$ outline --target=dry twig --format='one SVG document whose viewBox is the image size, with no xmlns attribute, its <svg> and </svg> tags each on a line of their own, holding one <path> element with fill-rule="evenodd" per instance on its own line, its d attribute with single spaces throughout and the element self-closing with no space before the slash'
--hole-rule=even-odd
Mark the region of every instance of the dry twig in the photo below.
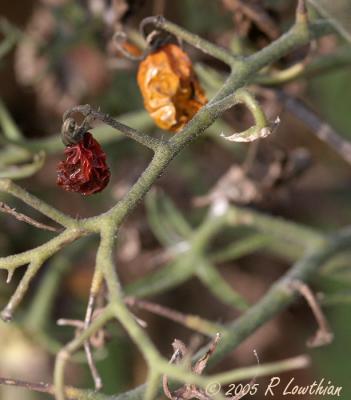
<svg viewBox="0 0 351 400">
<path fill-rule="evenodd" d="M 304 283 L 295 279 L 291 284 L 291 287 L 296 290 L 304 297 L 312 311 L 318 325 L 318 329 L 315 335 L 306 342 L 309 347 L 317 347 L 326 345 L 331 343 L 334 336 L 330 329 L 328 322 L 325 317 L 321 308 L 313 293 L 309 287 Z"/>
<path fill-rule="evenodd" d="M 237 14 L 241 14 L 250 21 L 254 22 L 260 29 L 264 33 L 271 39 L 274 39 L 278 37 L 280 33 L 278 26 L 266 11 L 263 6 L 256 2 L 244 0 L 221 0 L 226 8 L 233 13 L 235 21 L 236 20 L 241 17 Z"/>
<path fill-rule="evenodd" d="M 39 229 L 48 230 L 53 232 L 57 232 L 61 230 L 60 228 L 53 227 L 39 222 L 29 217 L 24 214 L 18 212 L 13 208 L 9 207 L 6 203 L 0 202 L 0 211 L 9 214 L 13 216 L 18 220 L 26 223 L 36 227 Z"/>
<path fill-rule="evenodd" d="M 303 122 L 311 129 L 315 136 L 316 136 L 332 148 L 347 162 L 351 165 L 351 144 L 338 133 L 327 123 L 320 118 L 311 108 L 307 106 L 305 102 L 283 91 L 278 91 L 277 94 L 279 100 L 284 102 L 286 109 Z"/>
</svg>

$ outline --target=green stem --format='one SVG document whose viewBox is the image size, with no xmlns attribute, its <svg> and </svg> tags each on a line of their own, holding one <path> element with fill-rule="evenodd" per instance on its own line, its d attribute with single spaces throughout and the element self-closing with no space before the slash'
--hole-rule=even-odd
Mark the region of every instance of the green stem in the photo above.
<svg viewBox="0 0 351 400">
<path fill-rule="evenodd" d="M 298 280 L 304 282 L 311 280 L 324 264 L 339 252 L 347 250 L 351 244 L 351 231 L 347 230 L 332 236 L 322 244 L 315 246 L 314 250 L 309 250 L 301 260 L 294 264 L 292 268 L 281 278 L 276 282 L 262 299 L 252 307 L 241 317 L 228 326 L 229 332 L 224 334 L 222 339 L 217 348 L 216 352 L 209 362 L 217 362 L 236 347 L 240 343 L 259 327 L 287 307 L 296 299 L 297 295 L 291 288 L 291 281 Z"/>
<path fill-rule="evenodd" d="M 25 190 L 8 179 L 0 179 L 0 191 L 10 194 L 19 199 L 53 220 L 59 224 L 65 227 L 72 227 L 77 225 L 77 221 L 63 213 L 54 208 L 35 196 L 30 194 Z"/>
<path fill-rule="evenodd" d="M 145 395 L 144 400 L 154 400 L 159 389 L 159 383 L 161 375 L 158 371 L 155 371 L 151 369 L 151 370 L 148 375 L 146 386 L 147 387 Z"/>
<path fill-rule="evenodd" d="M 191 45 L 205 53 L 208 54 L 230 66 L 234 66 L 238 62 L 238 58 L 230 53 L 225 49 L 204 39 L 199 36 L 187 31 L 179 26 L 167 20 L 161 16 L 155 17 L 148 17 L 143 20 L 142 25 L 144 27 L 149 24 L 153 25 L 155 28 L 159 28 L 164 30 L 172 34 L 181 40 L 186 42 Z"/>
<path fill-rule="evenodd" d="M 232 288 L 224 279 L 217 270 L 216 266 L 212 264 L 204 259 L 199 259 L 198 266 L 196 272 L 197 276 L 210 291 L 220 300 L 224 303 L 229 305 L 239 310 L 245 310 L 248 308 L 248 304 L 245 299 Z"/>
<path fill-rule="evenodd" d="M 303 249 L 316 246 L 323 243 L 325 239 L 323 235 L 308 227 L 277 217 L 269 216 L 262 213 L 245 208 L 237 207 L 232 205 L 228 214 L 228 223 L 235 226 L 241 224 L 253 227 L 262 233 L 281 240 L 283 242 L 291 243 L 297 245 Z"/>
<path fill-rule="evenodd" d="M 45 153 L 42 151 L 37 154 L 34 154 L 33 159 L 30 163 L 18 166 L 16 165 L 12 165 L 0 171 L 0 179 L 6 178 L 15 180 L 18 179 L 23 179 L 29 177 L 33 175 L 40 170 L 41 170 L 44 165 L 45 161 Z"/>
<path fill-rule="evenodd" d="M 58 251 L 63 247 L 81 237 L 87 235 L 88 232 L 81 230 L 73 228 L 69 228 L 54 238 L 43 244 L 35 248 L 18 254 L 0 258 L 0 269 L 6 269 L 9 271 L 13 271 L 18 267 L 29 263 L 33 260 L 40 259 L 44 261 Z"/>
<path fill-rule="evenodd" d="M 111 307 L 107 307 L 91 324 L 91 325 L 72 341 L 65 346 L 58 354 L 56 358 L 55 366 L 54 371 L 54 380 L 55 396 L 57 400 L 65 400 L 65 395 L 64 374 L 66 363 L 70 356 L 81 347 L 83 346 L 84 342 L 90 338 L 90 337 L 110 320 L 113 318 L 113 312 Z"/>
<path fill-rule="evenodd" d="M 35 152 L 45 151 L 46 154 L 55 154 L 62 151 L 64 147 L 61 138 L 58 133 L 47 138 L 22 140 L 18 139 L 5 142 L 7 145 L 5 149 L 0 152 L 0 165 L 8 165 L 28 161 L 33 157 L 32 153 Z M 117 118 L 124 124 L 131 125 L 136 129 L 140 129 L 147 131 L 153 128 L 154 124 L 152 120 L 144 110 L 141 110 L 121 115 Z M 98 137 L 101 144 L 106 144 L 123 139 L 123 135 L 116 131 L 116 129 L 106 125 L 102 125 L 93 129 L 93 133 Z"/>
<path fill-rule="evenodd" d="M 101 266 L 101 269 L 104 275 L 110 299 L 110 303 L 113 308 L 115 318 L 119 320 L 137 345 L 150 366 L 159 356 L 157 351 L 148 336 L 143 331 L 132 314 L 130 313 L 123 300 L 120 284 L 116 272 L 113 260 L 112 251 L 114 247 L 114 230 L 110 228 L 107 228 L 102 231 L 100 244 L 97 256 L 97 267 Z"/>
<path fill-rule="evenodd" d="M 236 241 L 223 249 L 217 251 L 210 254 L 209 257 L 210 261 L 215 263 L 219 263 L 227 261 L 231 261 L 265 248 L 273 239 L 263 234 L 254 234 L 250 236 L 240 240 Z"/>
<path fill-rule="evenodd" d="M 4 309 L 0 314 L 1 320 L 8 321 L 12 320 L 12 316 L 14 311 L 17 307 L 21 301 L 28 289 L 30 283 L 37 273 L 41 267 L 43 263 L 43 261 L 39 259 L 34 259 L 36 260 L 31 261 L 27 268 L 25 273 L 12 296 Z"/>
<path fill-rule="evenodd" d="M 63 118 L 65 122 L 65 120 L 75 113 L 80 113 L 91 120 L 100 120 L 105 124 L 122 133 L 128 137 L 134 140 L 140 144 L 154 151 L 156 151 L 163 142 L 162 140 L 155 138 L 128 126 L 120 122 L 106 114 L 100 111 L 93 109 L 89 104 L 82 106 L 77 106 L 72 108 L 65 113 Z"/>
<path fill-rule="evenodd" d="M 6 138 L 14 140 L 19 140 L 23 139 L 23 137 L 21 132 L 13 120 L 6 107 L 4 103 L 0 97 L 0 125 Z"/>
</svg>

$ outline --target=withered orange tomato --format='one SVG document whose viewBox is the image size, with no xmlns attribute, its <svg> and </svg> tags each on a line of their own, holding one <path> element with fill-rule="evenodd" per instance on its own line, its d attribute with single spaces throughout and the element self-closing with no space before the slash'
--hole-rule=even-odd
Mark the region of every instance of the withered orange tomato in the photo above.
<svg viewBox="0 0 351 400">
<path fill-rule="evenodd" d="M 137 79 L 144 101 L 144 106 L 157 125 L 162 129 L 175 132 L 179 131 L 199 110 L 207 101 L 206 97 L 193 70 L 191 61 L 185 52 L 178 46 L 174 44 L 166 44 L 151 53 L 140 63 L 138 71 Z"/>
</svg>

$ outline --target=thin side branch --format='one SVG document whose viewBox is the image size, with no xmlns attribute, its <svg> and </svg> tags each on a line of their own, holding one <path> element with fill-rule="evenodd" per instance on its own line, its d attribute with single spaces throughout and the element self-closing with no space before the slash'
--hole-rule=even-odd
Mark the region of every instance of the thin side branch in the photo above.
<svg viewBox="0 0 351 400">
<path fill-rule="evenodd" d="M 296 290 L 304 297 L 312 311 L 318 325 L 318 329 L 314 337 L 308 340 L 307 345 L 310 347 L 317 347 L 329 344 L 332 342 L 334 336 L 330 329 L 329 324 L 317 300 L 308 285 L 299 280 L 295 280 L 291 283 L 291 287 Z"/>
<path fill-rule="evenodd" d="M 279 118 L 270 126 L 262 109 L 259 104 L 254 97 L 247 90 L 241 89 L 236 91 L 235 96 L 237 103 L 245 104 L 251 113 L 254 119 L 255 123 L 252 127 L 244 131 L 239 133 L 235 133 L 229 136 L 225 136 L 223 132 L 221 135 L 224 139 L 235 142 L 251 142 L 261 138 L 264 138 L 270 135 L 275 127 L 280 121 Z"/>
<path fill-rule="evenodd" d="M 100 270 L 96 268 L 92 282 L 89 299 L 84 322 L 84 330 L 88 329 L 88 328 L 91 323 L 94 309 L 95 305 L 96 299 L 102 286 L 103 280 L 103 276 Z M 94 382 L 96 390 L 100 390 L 103 386 L 102 380 L 97 369 L 96 365 L 95 365 L 91 348 L 90 341 L 86 340 L 84 343 L 84 347 L 86 354 L 88 363 Z"/>
<path fill-rule="evenodd" d="M 249 306 L 246 300 L 229 285 L 227 281 L 223 278 L 217 270 L 216 266 L 212 264 L 204 258 L 200 259 L 197 267 L 196 274 L 201 281 L 210 291 L 214 295 L 225 304 L 229 305 L 234 308 L 241 311 L 247 310 Z"/>
<path fill-rule="evenodd" d="M 43 261 L 39 259 L 37 260 L 33 260 L 29 265 L 25 273 L 15 291 L 10 300 L 4 309 L 0 314 L 1 319 L 7 322 L 12 320 L 13 314 L 14 311 L 21 301 L 28 290 L 30 284 L 32 280 L 36 275 L 43 263 Z"/>
<path fill-rule="evenodd" d="M 0 385 L 4 385 L 9 386 L 23 388 L 36 392 L 45 393 L 52 395 L 54 395 L 54 386 L 49 383 L 37 383 L 20 380 L 0 377 Z M 79 400 L 88 399 L 88 397 L 92 395 L 91 393 L 84 391 L 71 387 L 65 387 L 65 393 L 68 399 L 73 400 Z"/>
<path fill-rule="evenodd" d="M 14 180 L 21 179 L 32 176 L 40 170 L 41 170 L 44 165 L 46 156 L 44 151 L 40 151 L 39 153 L 33 155 L 29 163 L 18 165 L 10 165 L 5 168 L 1 169 L 0 174 L 0 179 L 12 179 Z"/>
<path fill-rule="evenodd" d="M 14 217 L 18 220 L 26 223 L 36 227 L 39 229 L 48 230 L 54 232 L 56 232 L 60 230 L 60 229 L 41 223 L 29 217 L 22 213 L 16 211 L 16 209 L 10 207 L 6 204 L 2 202 L 0 202 L 0 211 L 8 214 L 13 216 Z"/>
<path fill-rule="evenodd" d="M 64 115 L 63 119 L 65 121 L 69 118 L 75 113 L 79 113 L 85 116 L 89 120 L 87 121 L 97 120 L 101 121 L 106 124 L 146 147 L 154 151 L 156 151 L 164 143 L 162 140 L 152 137 L 145 133 L 140 132 L 120 122 L 106 114 L 100 111 L 93 109 L 89 104 L 74 107 L 68 110 Z"/>
<path fill-rule="evenodd" d="M 347 163 L 351 164 L 351 143 L 345 139 L 332 128 L 329 124 L 324 121 L 301 100 L 282 91 L 278 91 L 277 94 L 279 100 L 283 101 L 286 108 L 296 117 L 304 123 L 312 130 L 313 134 L 328 145 L 338 153 Z"/>
<path fill-rule="evenodd" d="M 271 39 L 276 39 L 279 35 L 279 30 L 275 22 L 265 10 L 265 5 L 257 3 L 253 3 L 243 0 L 222 0 L 225 7 L 235 15 L 236 12 L 239 11 L 249 19 L 254 22 L 260 29 L 263 32 Z"/>
<path fill-rule="evenodd" d="M 82 229 L 69 228 L 64 231 L 54 238 L 43 244 L 33 249 L 20 253 L 0 258 L 0 269 L 7 269 L 8 271 L 15 270 L 16 268 L 29 263 L 34 260 L 41 259 L 44 261 L 58 251 L 63 247 L 81 237 L 86 236 L 89 232 Z"/>
<path fill-rule="evenodd" d="M 0 385 L 12 386 L 17 387 L 24 388 L 32 391 L 51 394 L 52 395 L 54 394 L 54 390 L 52 385 L 48 383 L 34 383 L 15 379 L 5 378 L 0 377 Z"/>
<path fill-rule="evenodd" d="M 344 68 L 349 66 L 351 62 L 351 51 L 349 47 L 337 48 L 333 53 L 321 55 L 311 60 L 309 56 L 304 60 L 285 69 L 276 71 L 272 71 L 272 73 L 263 74 L 259 74 L 254 77 L 253 82 L 262 85 L 273 86 L 285 84 L 300 78 L 306 78 L 327 73 L 336 69 Z"/>
<path fill-rule="evenodd" d="M 298 0 L 298 4 L 296 10 L 296 23 L 299 24 L 303 24 L 307 26 L 308 22 L 308 13 L 307 9 L 306 2 L 305 0 Z"/>
<path fill-rule="evenodd" d="M 65 400 L 64 372 L 66 363 L 72 354 L 82 346 L 90 337 L 110 320 L 113 318 L 113 315 L 111 307 L 107 307 L 89 326 L 89 327 L 73 340 L 64 347 L 58 354 L 56 358 L 55 366 L 54 371 L 54 376 L 55 398 L 58 400 Z"/>
<path fill-rule="evenodd" d="M 8 193 L 21 200 L 36 210 L 40 212 L 59 224 L 65 227 L 71 227 L 77 225 L 76 221 L 72 218 L 54 208 L 46 203 L 40 199 L 29 193 L 25 190 L 8 179 L 0 179 L 0 192 Z"/>
<path fill-rule="evenodd" d="M 184 41 L 205 53 L 208 54 L 230 66 L 236 65 L 239 61 L 237 57 L 232 55 L 229 51 L 214 44 L 204 39 L 199 36 L 189 32 L 175 24 L 167 20 L 162 16 L 152 16 L 144 19 L 141 24 L 141 30 L 143 34 L 147 25 L 151 25 L 156 28 L 161 29 L 172 34 L 177 38 Z"/>
<path fill-rule="evenodd" d="M 208 336 L 212 336 L 218 332 L 222 332 L 224 328 L 220 325 L 209 321 L 195 315 L 184 314 L 169 308 L 146 300 L 142 300 L 132 296 L 128 296 L 123 299 L 127 305 L 148 311 L 152 313 L 169 319 L 180 324 L 197 332 L 202 333 Z"/>
</svg>

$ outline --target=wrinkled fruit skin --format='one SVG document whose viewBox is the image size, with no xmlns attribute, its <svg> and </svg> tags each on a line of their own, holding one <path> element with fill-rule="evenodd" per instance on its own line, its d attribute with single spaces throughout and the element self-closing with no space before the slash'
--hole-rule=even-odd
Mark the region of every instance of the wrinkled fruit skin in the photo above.
<svg viewBox="0 0 351 400">
<path fill-rule="evenodd" d="M 175 132 L 179 131 L 199 110 L 207 101 L 206 97 L 193 70 L 191 62 L 186 53 L 178 46 L 174 44 L 168 44 L 161 47 L 147 56 L 139 65 L 137 79 L 144 101 L 144 106 L 157 125 L 162 129 Z"/>
<path fill-rule="evenodd" d="M 105 188 L 109 181 L 110 177 L 110 171 L 106 162 L 106 156 L 99 143 L 93 137 L 91 133 L 86 132 L 82 140 L 76 144 L 67 146 L 64 152 L 66 159 L 58 164 L 57 169 L 57 185 L 61 186 L 64 190 L 78 192 L 84 195 L 90 195 L 99 192 Z"/>
</svg>

